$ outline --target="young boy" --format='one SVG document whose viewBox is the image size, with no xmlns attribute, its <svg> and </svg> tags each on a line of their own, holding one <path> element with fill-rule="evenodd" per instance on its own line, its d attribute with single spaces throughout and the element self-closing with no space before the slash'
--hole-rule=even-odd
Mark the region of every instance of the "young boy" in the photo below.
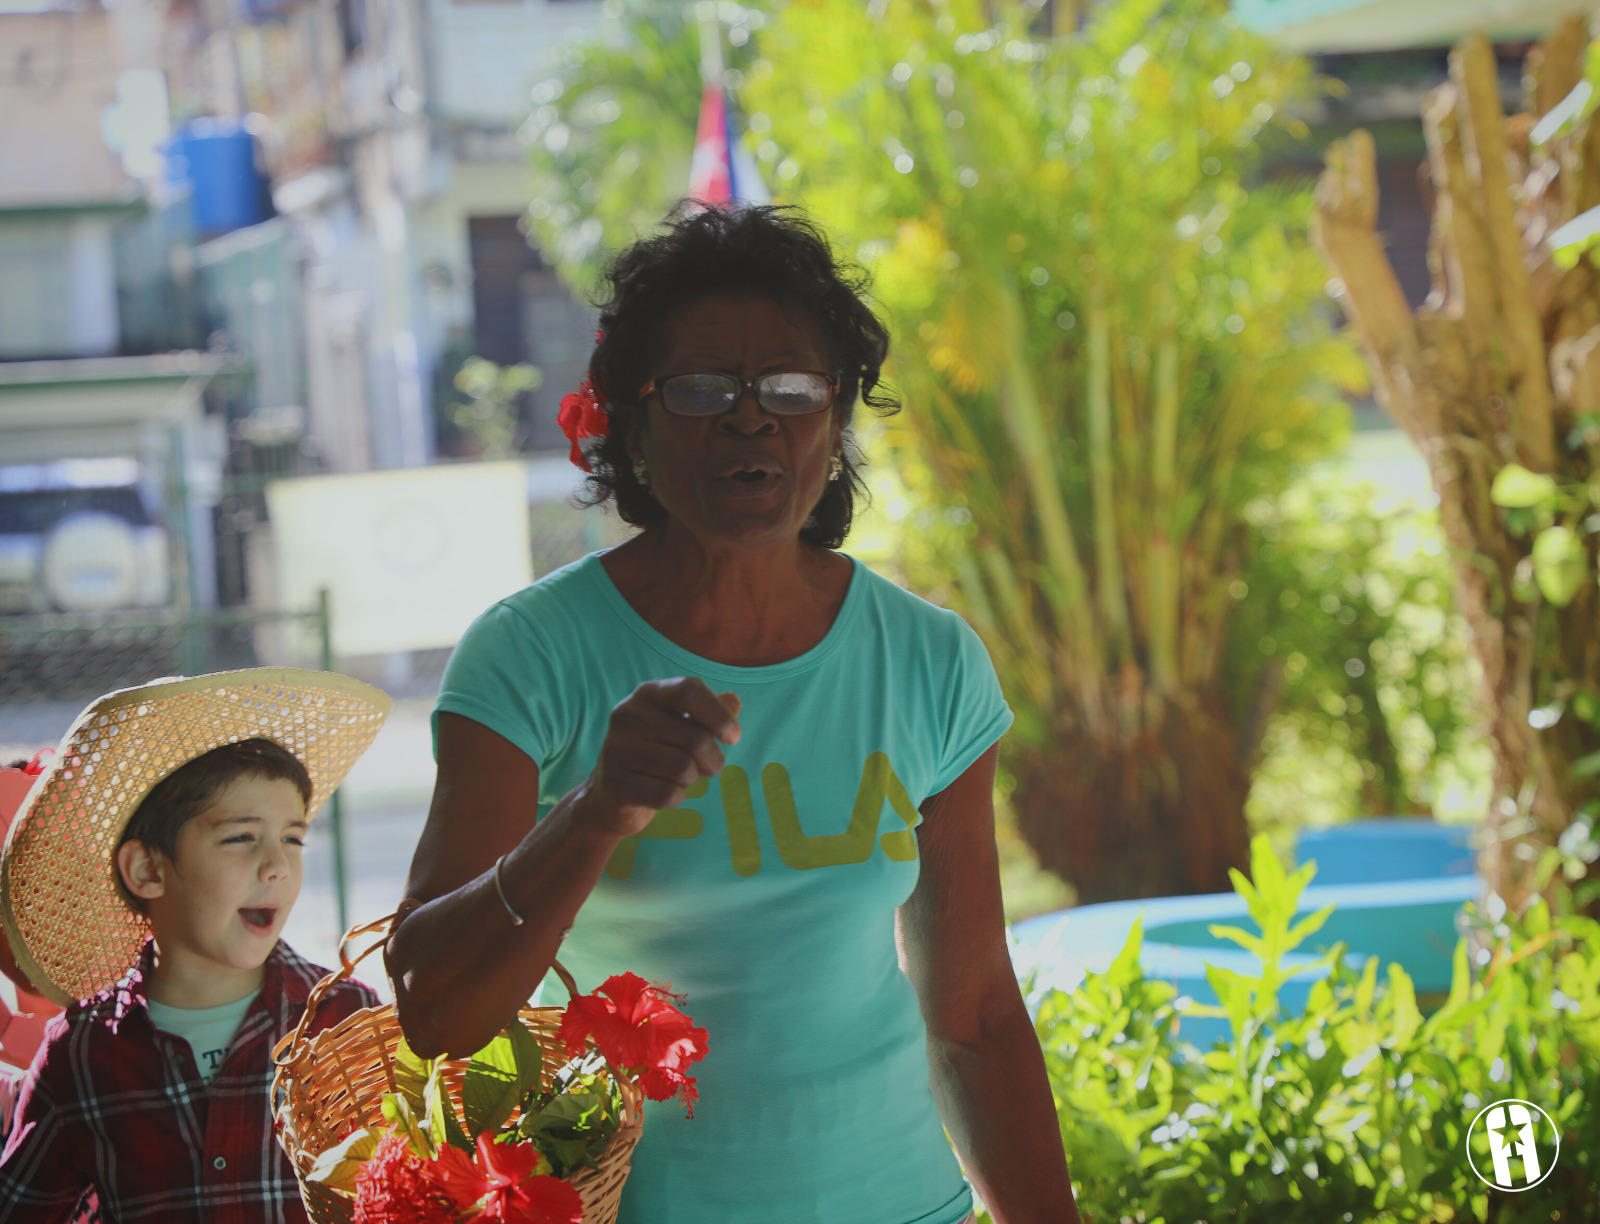
<svg viewBox="0 0 1600 1224">
<path fill-rule="evenodd" d="M 271 1115 L 272 1048 L 298 1024 L 310 991 L 326 971 L 301 959 L 277 937 L 299 893 L 307 822 L 369 743 L 390 706 L 386 695 L 343 677 L 282 669 L 258 669 L 142 686 L 103 698 L 78 718 L 49 773 L 29 796 L 0 861 L 0 913 L 19 965 L 44 992 L 72 1005 L 50 1024 L 18 1097 L 14 1121 L 0 1163 L 0 1222 L 65 1221 L 94 1199 L 104 1220 L 231 1224 L 305 1220 L 292 1167 L 274 1139 Z M 377 1001 L 366 987 L 346 981 L 320 1002 L 313 1025 L 320 1030 Z"/>
</svg>

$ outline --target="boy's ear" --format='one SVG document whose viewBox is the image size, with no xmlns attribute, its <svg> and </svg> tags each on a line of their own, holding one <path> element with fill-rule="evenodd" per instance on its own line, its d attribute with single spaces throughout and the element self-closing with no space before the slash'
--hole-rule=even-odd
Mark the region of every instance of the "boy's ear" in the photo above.
<svg viewBox="0 0 1600 1224">
<path fill-rule="evenodd" d="M 167 863 L 161 853 L 138 840 L 130 839 L 118 847 L 115 861 L 124 886 L 132 896 L 147 901 L 164 896 Z"/>
</svg>

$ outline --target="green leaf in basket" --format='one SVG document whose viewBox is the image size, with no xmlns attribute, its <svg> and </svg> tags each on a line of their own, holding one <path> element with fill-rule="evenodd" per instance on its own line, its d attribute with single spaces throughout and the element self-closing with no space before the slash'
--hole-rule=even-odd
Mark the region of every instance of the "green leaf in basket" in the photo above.
<svg viewBox="0 0 1600 1224">
<path fill-rule="evenodd" d="M 413 1152 L 423 1160 L 432 1160 L 436 1155 L 436 1148 L 406 1097 L 397 1093 L 389 1093 L 382 1096 L 381 1105 L 384 1118 L 406 1137 Z"/>
<path fill-rule="evenodd" d="M 564 1140 L 545 1135 L 534 1141 L 535 1145 L 543 1156 L 549 1161 L 554 1175 L 568 1180 L 582 1169 L 597 1169 L 610 1137 L 600 1136 L 587 1140 Z"/>
<path fill-rule="evenodd" d="M 620 1103 L 606 1093 L 570 1092 L 556 1096 L 540 1109 L 524 1114 L 517 1129 L 519 1137 L 531 1141 L 552 1164 L 556 1176 L 567 1177 L 579 1169 L 596 1167 L 611 1138 L 620 1127 Z"/>
<path fill-rule="evenodd" d="M 357 1175 L 363 1163 L 375 1154 L 380 1137 L 369 1128 L 362 1128 L 355 1131 L 340 1143 L 319 1156 L 306 1176 L 307 1181 L 318 1183 L 332 1189 L 353 1193 Z"/>
<path fill-rule="evenodd" d="M 473 1136 L 496 1130 L 505 1122 L 524 1095 L 540 1079 L 543 1057 L 541 1048 L 520 1020 L 514 1020 L 506 1029 L 473 1057 L 463 1079 L 462 1096 L 467 1128 Z"/>
<path fill-rule="evenodd" d="M 448 1144 L 468 1153 L 475 1151 L 472 1140 L 463 1129 L 443 1078 L 445 1058 L 433 1060 L 424 1090 L 426 1110 L 430 1135 L 437 1146 Z"/>
<path fill-rule="evenodd" d="M 416 1111 L 421 1112 L 425 1109 L 425 1086 L 432 1069 L 432 1063 L 416 1054 L 402 1036 L 394 1052 L 394 1077 L 396 1090 L 409 1100 Z"/>
</svg>

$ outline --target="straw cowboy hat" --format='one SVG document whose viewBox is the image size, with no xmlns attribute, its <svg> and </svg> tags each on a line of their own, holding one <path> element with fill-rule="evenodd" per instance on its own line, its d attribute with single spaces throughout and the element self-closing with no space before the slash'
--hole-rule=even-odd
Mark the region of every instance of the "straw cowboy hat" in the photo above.
<svg viewBox="0 0 1600 1224">
<path fill-rule="evenodd" d="M 20 967 L 46 996 L 62 1004 L 93 995 L 118 981 L 136 962 L 149 931 L 148 919 L 127 907 L 115 881 L 114 853 L 131 815 L 155 785 L 186 762 L 224 744 L 256 737 L 269 738 L 294 754 L 308 770 L 313 789 L 308 816 L 322 806 L 375 737 L 393 703 L 382 691 L 342 675 L 298 669 L 257 668 L 156 682 L 111 693 L 88 706 L 66 734 L 51 766 L 38 777 L 10 828 L 0 860 L 0 919 Z"/>
</svg>

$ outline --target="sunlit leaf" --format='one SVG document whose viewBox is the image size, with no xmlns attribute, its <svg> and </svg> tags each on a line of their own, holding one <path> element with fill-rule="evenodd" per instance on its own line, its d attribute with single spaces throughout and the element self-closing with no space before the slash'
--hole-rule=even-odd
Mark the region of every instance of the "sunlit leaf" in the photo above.
<svg viewBox="0 0 1600 1224">
<path fill-rule="evenodd" d="M 1564 269 L 1573 269 L 1582 255 L 1600 244 L 1600 205 L 1579 215 L 1552 233 L 1548 239 L 1554 261 Z"/>
<path fill-rule="evenodd" d="M 433 1159 L 436 1153 L 436 1146 L 430 1137 L 427 1129 L 406 1097 L 397 1093 L 387 1093 L 381 1099 L 381 1110 L 385 1119 L 403 1135 L 414 1153 L 422 1159 Z"/>
<path fill-rule="evenodd" d="M 467 1128 L 473 1136 L 499 1129 L 529 1089 L 540 1081 L 543 1057 L 541 1048 L 520 1020 L 514 1020 L 506 1030 L 473 1056 L 463 1080 L 462 1096 Z"/>
<path fill-rule="evenodd" d="M 432 1063 L 416 1054 L 402 1036 L 394 1051 L 394 1074 L 396 1090 L 408 1098 L 415 1111 L 424 1111 L 424 1089 L 432 1069 Z"/>
<path fill-rule="evenodd" d="M 466 1152 L 473 1151 L 473 1141 L 463 1129 L 442 1074 L 444 1059 L 436 1061 L 425 1087 L 425 1104 L 430 1136 L 436 1146 L 449 1145 Z"/>
<path fill-rule="evenodd" d="M 1510 463 L 1498 471 L 1491 485 L 1490 496 L 1495 504 L 1508 508 L 1530 508 L 1550 503 L 1554 499 L 1557 489 L 1555 481 L 1550 476 L 1534 473 L 1517 463 Z"/>
<path fill-rule="evenodd" d="M 369 1128 L 359 1128 L 337 1145 L 321 1154 L 306 1175 L 306 1180 L 340 1191 L 353 1192 L 357 1175 L 363 1163 L 375 1154 L 380 1135 Z"/>
<path fill-rule="evenodd" d="M 1563 607 L 1572 601 L 1588 577 L 1588 557 L 1582 543 L 1571 529 L 1558 525 L 1545 528 L 1535 537 L 1531 551 L 1535 581 L 1547 600 L 1556 607 Z"/>
</svg>

